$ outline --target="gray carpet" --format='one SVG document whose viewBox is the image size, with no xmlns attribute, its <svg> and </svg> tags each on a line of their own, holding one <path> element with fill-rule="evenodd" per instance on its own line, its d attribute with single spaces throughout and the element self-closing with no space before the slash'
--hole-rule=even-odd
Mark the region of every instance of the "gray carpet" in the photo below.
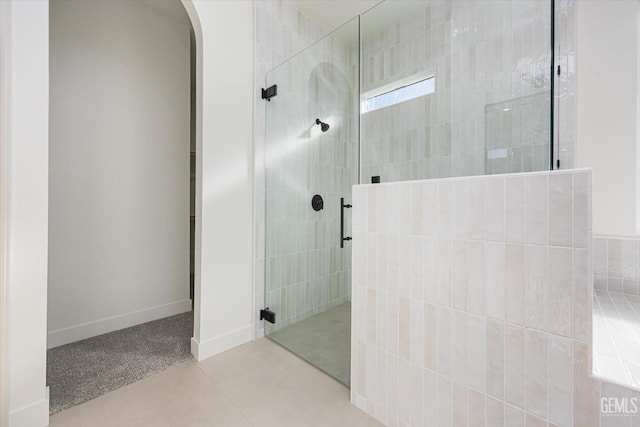
<svg viewBox="0 0 640 427">
<path fill-rule="evenodd" d="M 51 349 L 47 353 L 47 383 L 50 387 L 50 414 L 56 413 L 142 379 L 176 364 L 191 359 L 190 344 L 193 327 L 193 314 L 189 312 L 113 332 Z"/>
<path fill-rule="evenodd" d="M 350 383 L 351 318 L 351 303 L 345 303 L 294 324 L 274 333 L 269 334 L 268 337 L 327 373 L 348 387 Z"/>
</svg>

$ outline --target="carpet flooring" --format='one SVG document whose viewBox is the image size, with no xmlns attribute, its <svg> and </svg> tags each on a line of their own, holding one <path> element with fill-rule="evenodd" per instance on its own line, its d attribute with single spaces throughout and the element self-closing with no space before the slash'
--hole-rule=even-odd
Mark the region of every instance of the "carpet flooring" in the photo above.
<svg viewBox="0 0 640 427">
<path fill-rule="evenodd" d="M 193 329 L 193 313 L 189 312 L 98 336 L 47 350 L 47 383 L 50 387 L 50 414 L 56 413 L 142 379 L 176 364 L 190 359 L 190 341 Z"/>
<path fill-rule="evenodd" d="M 350 383 L 351 329 L 351 303 L 345 303 L 294 324 L 274 333 L 269 334 L 268 337 L 318 368 L 324 371 L 348 387 Z"/>
</svg>

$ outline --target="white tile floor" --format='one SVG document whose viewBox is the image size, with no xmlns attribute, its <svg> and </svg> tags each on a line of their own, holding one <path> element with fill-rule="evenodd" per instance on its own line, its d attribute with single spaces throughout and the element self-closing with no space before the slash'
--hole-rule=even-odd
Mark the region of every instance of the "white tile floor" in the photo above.
<svg viewBox="0 0 640 427">
<path fill-rule="evenodd" d="M 593 370 L 595 375 L 608 379 L 623 385 L 627 384 L 640 389 L 640 297 L 631 295 L 600 290 L 595 290 L 593 301 Z"/>
<path fill-rule="evenodd" d="M 132 427 L 143 426 L 163 427 L 216 426 L 226 427 L 309 426 L 377 426 L 382 425 L 349 403 L 349 389 L 269 340 L 263 338 L 246 344 L 201 362 L 189 361 L 135 383 L 50 417 L 50 426 Z"/>
</svg>

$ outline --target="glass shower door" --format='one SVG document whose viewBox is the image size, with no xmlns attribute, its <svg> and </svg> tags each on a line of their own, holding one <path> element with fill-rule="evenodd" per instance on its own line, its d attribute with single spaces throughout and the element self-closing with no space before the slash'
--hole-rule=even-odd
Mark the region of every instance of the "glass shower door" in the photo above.
<svg viewBox="0 0 640 427">
<path fill-rule="evenodd" d="M 350 379 L 350 339 L 351 253 L 350 241 L 341 239 L 350 234 L 350 209 L 342 206 L 351 203 L 351 187 L 358 182 L 359 134 L 358 100 L 359 92 L 359 22 L 356 18 L 268 73 L 266 87 L 277 85 L 277 94 L 266 103 L 266 139 L 265 162 L 266 186 L 266 273 L 265 306 L 276 313 L 276 324 L 266 323 L 265 335 L 348 386 Z M 341 224 L 341 213 L 346 222 Z"/>
</svg>

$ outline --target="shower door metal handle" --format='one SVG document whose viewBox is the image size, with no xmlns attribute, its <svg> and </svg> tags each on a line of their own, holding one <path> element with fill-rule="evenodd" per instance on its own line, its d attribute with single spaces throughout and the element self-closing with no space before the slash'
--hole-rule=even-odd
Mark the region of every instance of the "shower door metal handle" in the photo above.
<svg viewBox="0 0 640 427">
<path fill-rule="evenodd" d="M 348 241 L 352 240 L 352 237 L 346 236 L 345 238 L 344 233 L 344 209 L 350 208 L 353 206 L 350 204 L 345 204 L 344 202 L 344 198 L 341 198 L 340 201 L 340 248 L 344 248 L 344 241 Z"/>
</svg>

